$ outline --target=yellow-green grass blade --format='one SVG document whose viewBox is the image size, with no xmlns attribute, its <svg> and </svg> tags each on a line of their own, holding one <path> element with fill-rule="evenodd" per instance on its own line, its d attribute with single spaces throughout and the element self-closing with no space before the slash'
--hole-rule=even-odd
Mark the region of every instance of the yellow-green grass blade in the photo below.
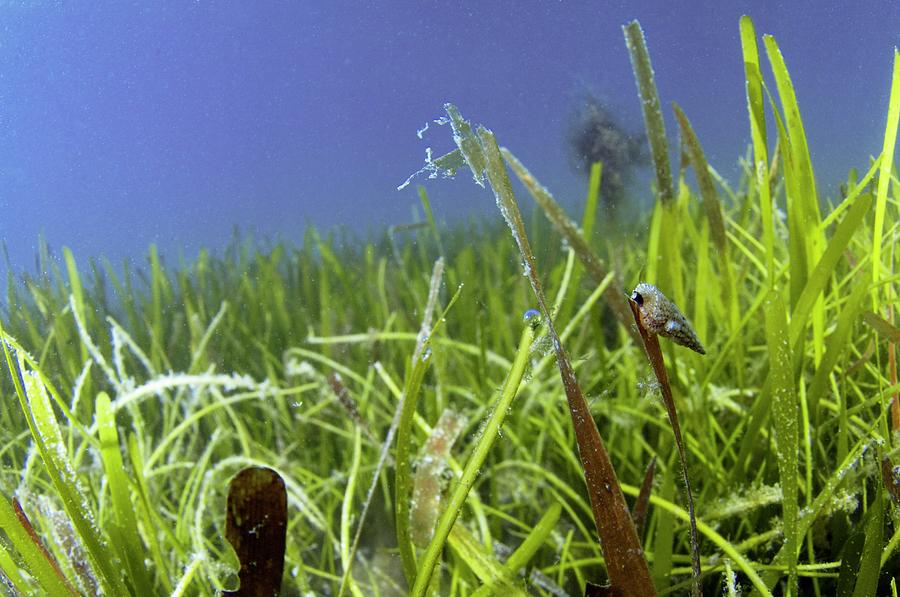
<svg viewBox="0 0 900 597">
<path fill-rule="evenodd" d="M 10 585 L 21 594 L 26 595 L 34 591 L 34 585 L 28 582 L 23 576 L 20 564 L 14 560 L 12 553 L 5 547 L 0 547 L 0 569 L 7 578 Z M 9 535 L 8 527 L 10 529 L 12 520 L 6 512 L 0 512 L 0 528 Z M 11 536 L 10 538 L 11 542 L 15 541 Z"/>
<path fill-rule="evenodd" d="M 525 597 L 526 593 L 522 589 L 507 578 L 505 568 L 485 546 L 463 525 L 454 525 L 448 538 L 448 543 L 456 554 L 474 574 L 481 583 L 496 583 L 496 590 L 505 596 L 514 597 Z"/>
<path fill-rule="evenodd" d="M 420 391 L 426 370 L 432 359 L 431 342 L 445 320 L 443 315 L 425 337 L 420 334 L 410 364 L 399 406 L 400 412 L 397 428 L 397 442 L 395 472 L 395 499 L 397 540 L 405 575 L 410 586 L 417 582 L 418 576 L 416 558 L 411 538 L 410 521 L 410 501 L 413 489 L 412 470 L 413 440 L 413 428 Z M 429 304 L 426 308 L 426 312 L 433 310 L 441 278 L 443 262 L 438 260 L 433 271 Z M 452 307 L 459 295 L 458 292 L 451 300 L 444 314 Z M 431 325 L 427 314 L 423 322 L 423 330 Z"/>
<path fill-rule="evenodd" d="M 419 185 L 417 189 L 424 212 L 431 232 L 435 240 L 438 250 L 439 255 L 444 256 L 445 253 L 438 227 L 435 220 L 428 195 L 425 187 Z"/>
<path fill-rule="evenodd" d="M 157 246 L 155 244 L 150 247 L 149 257 L 150 261 L 151 289 L 150 325 L 152 344 L 151 357 L 156 370 L 163 370 L 167 368 L 168 362 L 163 345 L 164 331 L 164 324 L 163 303 L 169 298 L 167 290 L 169 285 L 159 257 Z"/>
<path fill-rule="evenodd" d="M 514 362 L 495 405 L 480 431 L 480 435 L 456 485 L 450 494 L 445 508 L 437 522 L 433 536 L 422 557 L 411 595 L 419 597 L 424 595 L 443 547 L 470 491 L 473 486 L 492 447 L 499 436 L 499 432 L 517 394 L 528 363 L 537 321 L 526 321 Z"/>
<path fill-rule="evenodd" d="M 789 150 L 792 157 L 791 166 L 796 174 L 798 195 L 792 199 L 798 202 L 803 238 L 807 245 L 808 267 L 812 267 L 813 263 L 817 260 L 824 246 L 824 239 L 820 230 L 821 218 L 813 170 L 804 128 L 794 88 L 783 57 L 776 41 L 771 35 L 766 35 L 763 39 L 775 79 L 790 142 Z"/>
<path fill-rule="evenodd" d="M 788 229 L 788 245 L 790 276 L 790 298 L 789 305 L 793 306 L 806 283 L 809 268 L 808 261 L 807 245 L 804 241 L 804 232 L 801 224 L 802 218 L 800 202 L 795 199 L 803 192 L 798 188 L 800 183 L 794 164 L 794 156 L 791 149 L 791 143 L 783 120 L 771 96 L 766 93 L 775 119 L 779 145 L 781 152 L 786 192 L 786 217 Z"/>
<path fill-rule="evenodd" d="M 862 302 L 869 290 L 868 283 L 857 282 L 843 309 L 837 317 L 837 324 L 835 330 L 826 341 L 825 353 L 807 389 L 807 395 L 814 421 L 818 421 L 818 406 L 825 393 L 830 374 L 840 358 L 844 353 L 853 328 L 859 317 L 862 306 Z"/>
<path fill-rule="evenodd" d="M 881 566 L 880 558 L 883 547 L 884 519 L 884 492 L 880 483 L 875 492 L 873 503 L 869 505 L 866 515 L 865 532 L 865 538 L 858 569 L 855 575 L 856 581 L 853 592 L 851 597 L 865 597 L 876 594 Z"/>
<path fill-rule="evenodd" d="M 876 207 L 872 246 L 872 281 L 876 284 L 881 277 L 883 268 L 881 253 L 887 204 L 888 187 L 893 167 L 893 160 L 900 120 L 900 53 L 895 47 L 891 89 L 883 147 L 880 162 L 879 177 L 876 195 Z M 878 300 L 877 295 L 873 295 L 873 308 L 877 307 Z"/>
<path fill-rule="evenodd" d="M 486 597 L 490 595 L 504 595 L 503 582 L 513 583 L 520 569 L 529 563 L 537 551 L 548 538 L 554 529 L 562 511 L 562 504 L 557 500 L 549 508 L 514 552 L 509 557 L 503 565 L 504 571 L 503 577 L 486 583 L 471 595 L 474 597 Z"/>
<path fill-rule="evenodd" d="M 589 245 L 590 244 L 594 229 L 599 202 L 602 178 L 603 162 L 595 162 L 591 168 L 588 186 L 588 192 L 582 219 L 582 235 Z"/>
<path fill-rule="evenodd" d="M 772 201 L 769 188 L 769 175 L 768 154 L 763 95 L 763 84 L 755 28 L 749 15 L 740 18 L 740 32 L 745 71 L 747 101 L 753 150 L 753 162 L 752 169 L 755 190 L 758 195 L 763 229 L 763 243 L 765 250 L 768 281 L 771 286 L 775 283 L 775 239 Z"/>
<path fill-rule="evenodd" d="M 652 221 L 646 259 L 647 263 L 656 263 L 656 284 L 679 304 L 685 304 L 686 300 L 683 276 L 683 254 L 684 250 L 683 241 L 689 227 L 685 221 L 687 192 L 681 192 L 678 200 L 668 203 L 660 203 L 659 208 Z M 680 192 L 687 189 L 684 185 L 679 185 Z"/>
<path fill-rule="evenodd" d="M 60 596 L 75 594 L 71 587 L 59 573 L 47 552 L 35 540 L 22 523 L 13 506 L 6 496 L 0 494 L 0 527 L 8 540 L 21 557 L 27 571 L 47 595 Z M 4 544 L 0 549 L 0 569 L 12 585 L 23 595 L 34 594 L 34 586 L 22 576 L 19 565 L 14 560 Z"/>
<path fill-rule="evenodd" d="M 357 425 L 353 431 L 353 453 L 345 491 L 345 496 L 341 506 L 340 527 L 340 543 L 342 568 L 346 571 L 351 568 L 351 559 L 355 557 L 351 536 L 351 523 L 354 493 L 358 479 L 361 456 L 361 428 Z M 338 597 L 342 597 L 347 587 L 356 595 L 361 595 L 353 576 L 345 573 L 338 592 Z"/>
<path fill-rule="evenodd" d="M 599 207 L 600 193 L 600 187 L 602 179 L 602 162 L 595 162 L 591 167 L 587 195 L 581 221 L 581 236 L 589 248 L 592 241 Z M 577 292 L 572 292 L 567 295 L 562 307 L 558 312 L 558 318 L 562 321 L 568 321 L 579 297 Z M 573 273 L 571 286 L 577 290 L 580 286 L 584 270 L 583 267 L 576 267 Z"/>
<path fill-rule="evenodd" d="M 137 594 L 151 594 L 156 591 L 149 577 L 144 555 L 144 547 L 138 527 L 134 509 L 131 499 L 131 484 L 124 469 L 117 431 L 109 397 L 106 393 L 101 392 L 97 397 L 95 404 L 100 442 L 100 450 L 111 496 L 115 520 L 110 526 L 113 547 L 118 551 L 127 568 L 129 578 Z"/>
<path fill-rule="evenodd" d="M 728 288 L 720 284 L 719 279 L 712 274 L 709 255 L 710 245 L 709 223 L 705 219 L 702 223 L 699 241 L 696 246 L 696 269 L 694 283 L 694 287 L 697 291 L 694 301 L 694 313 L 691 320 L 698 337 L 705 340 L 710 338 L 708 324 L 708 305 L 711 301 L 711 295 L 718 295 L 719 288 Z"/>
<path fill-rule="evenodd" d="M 171 529 L 168 521 L 163 519 L 152 501 L 152 496 L 147 478 L 144 473 L 143 463 L 144 459 L 135 434 L 131 433 L 128 437 L 127 450 L 134 477 L 138 497 L 139 515 L 145 528 L 158 529 L 162 532 L 163 538 L 157 533 L 148 533 L 149 553 L 160 569 L 160 575 L 161 581 L 166 591 L 172 591 L 171 569 L 166 569 L 170 555 L 164 550 L 174 550 L 181 559 L 189 558 L 188 550 L 176 537 Z"/>
<path fill-rule="evenodd" d="M 821 257 L 809 276 L 806 285 L 798 299 L 791 316 L 789 338 L 795 359 L 799 353 L 799 344 L 802 340 L 802 334 L 817 299 L 826 286 L 852 237 L 864 220 L 866 214 L 872 205 L 873 201 L 871 194 L 865 194 L 858 198 L 856 202 L 852 205 L 844 218 L 837 226 L 834 233 Z"/>
<path fill-rule="evenodd" d="M 100 584 L 108 594 L 123 595 L 128 593 L 112 552 L 107 543 L 87 500 L 86 494 L 80 486 L 57 420 L 52 408 L 49 395 L 38 371 L 29 369 L 24 359 L 19 357 L 17 368 L 11 370 L 11 375 L 17 377 L 21 371 L 23 399 L 34 422 L 34 439 L 55 488 L 70 519 L 84 546 L 98 580 Z"/>
<path fill-rule="evenodd" d="M 765 35 L 764 40 L 768 57 L 774 74 L 784 116 L 783 120 L 773 102 L 772 109 L 778 128 L 780 146 L 784 155 L 783 168 L 787 191 L 787 211 L 790 234 L 789 243 L 791 251 L 791 305 L 795 304 L 806 283 L 808 274 L 820 257 L 825 245 L 815 182 L 807 141 L 793 85 L 779 47 L 773 36 Z M 812 312 L 814 361 L 818 364 L 821 358 L 824 334 L 824 300 L 821 296 L 816 301 Z"/>
<path fill-rule="evenodd" d="M 765 323 L 767 343 L 769 354 L 769 384 L 774 420 L 774 430 L 778 453 L 777 459 L 782 492 L 782 505 L 784 545 L 787 555 L 786 563 L 789 579 L 788 591 L 796 595 L 797 579 L 797 547 L 799 539 L 797 524 L 799 514 L 798 467 L 798 443 L 799 439 L 798 408 L 791 366 L 790 347 L 787 336 L 787 320 L 782 297 L 775 291 L 770 289 L 765 304 Z"/>
<path fill-rule="evenodd" d="M 866 429 L 861 430 L 860 437 L 837 466 L 830 474 L 817 495 L 804 509 L 803 516 L 799 518 L 797 525 L 797 536 L 802 537 L 808 533 L 815 521 L 825 512 L 827 507 L 833 503 L 838 492 L 850 472 L 860 466 L 860 462 L 864 454 L 869 450 L 873 449 L 873 432 L 882 423 L 876 422 Z M 789 551 L 787 543 L 783 543 L 772 562 L 774 567 L 763 572 L 763 578 L 767 587 L 772 587 L 782 575 L 782 570 L 787 566 L 787 562 L 792 559 L 796 562 L 801 544 L 796 544 L 793 551 Z"/>
<path fill-rule="evenodd" d="M 71 292 L 73 299 L 73 303 L 78 317 L 87 324 L 84 294 L 83 288 L 77 266 L 72 251 L 67 247 L 63 247 L 63 253 Z M 81 361 L 86 360 L 88 355 L 86 347 L 81 343 Z"/>
</svg>

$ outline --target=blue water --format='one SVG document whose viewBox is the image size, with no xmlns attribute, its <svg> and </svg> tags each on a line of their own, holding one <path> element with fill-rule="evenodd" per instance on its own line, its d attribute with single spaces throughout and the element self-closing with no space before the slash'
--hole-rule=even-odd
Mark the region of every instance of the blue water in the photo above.
<svg viewBox="0 0 900 597">
<path fill-rule="evenodd" d="M 328 2 L 162 3 L 1 3 L 0 13 L 0 239 L 7 245 L 14 270 L 31 269 L 40 233 L 55 247 L 69 245 L 80 260 L 98 254 L 139 261 L 149 243 L 158 243 L 166 254 L 191 256 L 200 246 L 221 248 L 236 226 L 259 237 L 301 238 L 304 225 L 371 230 L 409 220 L 418 201 L 414 188 L 396 192 L 397 185 L 422 164 L 426 145 L 439 152 L 450 148 L 449 131 L 431 129 L 420 142 L 415 131 L 439 115 L 444 101 L 454 101 L 468 118 L 487 125 L 569 206 L 583 197 L 585 182 L 570 166 L 564 138 L 572 108 L 588 91 L 606 99 L 626 123 L 641 128 L 639 105 L 620 26 L 637 17 L 645 29 L 672 140 L 677 137 L 668 103 L 677 100 L 691 119 L 713 166 L 729 177 L 737 176 L 736 161 L 749 143 L 738 26 L 741 13 L 753 15 L 759 33 L 773 33 L 780 43 L 795 84 L 821 188 L 832 194 L 850 166 L 861 166 L 881 149 L 894 45 L 900 44 L 900 3 L 746 2 L 667 2 L 567 3 L 472 2 L 467 9 L 438 2 Z M 437 217 L 448 222 L 493 209 L 490 195 L 465 180 L 428 184 Z M 646 184 L 637 193 L 650 196 Z"/>
</svg>

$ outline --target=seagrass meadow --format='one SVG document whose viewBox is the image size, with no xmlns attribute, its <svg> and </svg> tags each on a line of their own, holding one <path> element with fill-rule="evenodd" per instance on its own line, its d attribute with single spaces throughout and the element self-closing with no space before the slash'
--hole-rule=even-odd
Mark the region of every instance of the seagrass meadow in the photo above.
<svg viewBox="0 0 900 597">
<path fill-rule="evenodd" d="M 4 594 L 209 595 L 230 591 L 256 595 L 233 547 L 228 483 L 249 466 L 273 470 L 287 498 L 281 595 L 897 595 L 900 560 L 900 387 L 897 374 L 900 186 L 893 160 L 900 116 L 900 54 L 876 58 L 893 71 L 882 146 L 873 148 L 870 162 L 850 171 L 838 197 L 820 196 L 788 67 L 774 37 L 757 35 L 750 18 L 740 20 L 748 114 L 751 140 L 739 180 L 727 181 L 708 165 L 687 114 L 674 104 L 677 135 L 667 135 L 645 40 L 637 21 L 624 26 L 652 157 L 656 203 L 639 222 L 612 227 L 601 216 L 603 163 L 595 164 L 581 213 L 569 215 L 498 137 L 449 103 L 437 134 L 451 135 L 458 149 L 427 161 L 423 174 L 474 177 L 472 191 L 497 200 L 494 220 L 439 227 L 429 205 L 441 182 L 420 179 L 421 221 L 368 240 L 308 229 L 298 245 L 236 238 L 227 250 L 172 265 L 151 246 L 144 266 L 119 268 L 103 259 L 40 251 L 39 274 L 9 279 L 2 321 L 4 364 L 0 418 L 0 567 Z M 646 324 L 638 282 L 653 284 L 685 314 L 706 355 L 676 344 Z"/>
</svg>

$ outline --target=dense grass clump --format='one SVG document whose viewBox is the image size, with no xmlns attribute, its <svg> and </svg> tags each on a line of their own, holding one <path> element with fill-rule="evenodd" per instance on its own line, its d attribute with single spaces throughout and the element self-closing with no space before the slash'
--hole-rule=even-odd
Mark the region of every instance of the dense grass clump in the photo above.
<svg viewBox="0 0 900 597">
<path fill-rule="evenodd" d="M 645 219 L 611 237 L 595 234 L 599 171 L 577 226 L 509 150 L 449 109 L 460 153 L 438 159 L 490 183 L 517 242 L 502 221 L 437 228 L 423 188 L 423 223 L 394 228 L 384 239 L 356 241 L 307 229 L 302 244 L 236 241 L 221 255 L 204 252 L 189 262 L 169 264 L 152 247 L 143 266 L 117 269 L 105 262 L 42 254 L 39 275 L 9 280 L 2 334 L 8 375 L 2 381 L 0 497 L 0 563 L 7 593 L 211 594 L 237 585 L 237 561 L 225 538 L 228 483 L 239 471 L 254 465 L 276 470 L 287 492 L 288 526 L 282 594 L 579 594 L 613 577 L 595 497 L 612 486 L 593 487 L 582 443 L 586 422 L 573 417 L 579 393 L 591 412 L 623 493 L 636 511 L 639 554 L 658 592 L 685 593 L 696 570 L 702 594 L 866 594 L 896 592 L 900 537 L 897 432 L 900 428 L 895 322 L 900 186 L 892 163 L 900 106 L 900 58 L 896 57 L 884 146 L 861 178 L 850 174 L 844 197 L 819 201 L 794 93 L 776 42 L 763 38 L 777 84 L 776 131 L 767 131 L 757 37 L 748 18 L 741 25 L 753 147 L 740 180 L 726 183 L 708 165 L 686 114 L 675 108 L 686 159 Z M 639 280 L 657 285 L 690 318 L 706 356 L 661 340 L 667 377 L 650 367 L 625 299 Z M 635 22 L 626 30 L 642 95 L 656 95 L 642 34 Z M 659 181 L 667 180 L 666 136 L 646 117 Z M 682 489 L 682 470 L 690 472 L 700 554 L 693 566 L 690 516 Z M 539 205 L 524 222 L 516 215 L 527 192 Z M 504 164 L 525 184 L 516 200 Z M 696 174 L 697 192 L 686 183 L 687 166 Z M 680 435 L 669 425 L 676 402 Z M 683 438 L 684 470 L 675 437 Z"/>
</svg>

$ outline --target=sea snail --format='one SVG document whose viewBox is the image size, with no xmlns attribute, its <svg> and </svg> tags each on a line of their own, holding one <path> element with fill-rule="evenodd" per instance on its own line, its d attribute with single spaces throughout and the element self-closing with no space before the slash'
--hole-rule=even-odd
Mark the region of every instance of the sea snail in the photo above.
<svg viewBox="0 0 900 597">
<path fill-rule="evenodd" d="M 641 323 L 647 331 L 670 339 L 677 344 L 687 347 L 701 354 L 705 354 L 705 350 L 690 324 L 675 304 L 668 299 L 659 289 L 649 283 L 640 283 L 636 287 L 630 298 L 637 306 Z"/>
</svg>

